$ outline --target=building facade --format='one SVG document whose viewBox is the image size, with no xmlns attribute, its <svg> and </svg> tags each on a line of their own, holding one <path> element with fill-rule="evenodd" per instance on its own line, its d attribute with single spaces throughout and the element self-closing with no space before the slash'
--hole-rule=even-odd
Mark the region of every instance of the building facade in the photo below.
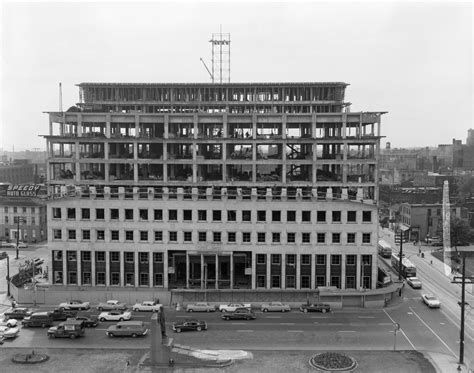
<svg viewBox="0 0 474 373">
<path fill-rule="evenodd" d="M 59 286 L 225 289 L 316 289 L 322 286 L 333 286 L 343 289 L 375 288 L 377 279 L 378 163 L 382 112 L 349 112 L 344 101 L 346 83 L 125 84 L 81 83 L 79 103 L 65 112 L 49 112 L 47 176 L 49 184 L 48 223 L 52 283 Z"/>
</svg>

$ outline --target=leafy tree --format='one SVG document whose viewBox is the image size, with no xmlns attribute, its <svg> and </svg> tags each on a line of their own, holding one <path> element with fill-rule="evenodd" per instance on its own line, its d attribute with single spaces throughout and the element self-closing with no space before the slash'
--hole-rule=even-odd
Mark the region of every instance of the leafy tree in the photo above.
<svg viewBox="0 0 474 373">
<path fill-rule="evenodd" d="M 451 247 L 455 247 L 459 244 L 469 242 L 471 237 L 470 227 L 466 221 L 457 217 L 452 217 L 450 223 L 450 229 Z"/>
</svg>

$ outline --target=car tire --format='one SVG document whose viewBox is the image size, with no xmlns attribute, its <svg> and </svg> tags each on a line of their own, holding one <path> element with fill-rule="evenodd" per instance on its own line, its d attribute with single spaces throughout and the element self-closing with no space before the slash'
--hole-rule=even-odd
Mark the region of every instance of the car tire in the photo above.
<svg viewBox="0 0 474 373">
<path fill-rule="evenodd" d="M 303 311 L 304 313 L 308 313 L 308 309 L 306 308 L 304 308 Z"/>
<path fill-rule="evenodd" d="M 41 325 L 42 328 L 45 328 L 46 326 L 45 322 L 44 324 L 43 322 Z"/>
<path fill-rule="evenodd" d="M 321 309 L 323 310 L 320 312 L 325 313 L 328 311 L 326 309 Z"/>
<path fill-rule="evenodd" d="M 120 321 L 124 321 L 124 319 L 122 317 L 118 320 Z"/>
<path fill-rule="evenodd" d="M 100 321 L 103 322 L 105 321 L 105 318 L 100 318 Z"/>
<path fill-rule="evenodd" d="M 109 332 L 110 333 L 107 333 L 108 336 L 112 338 L 113 336 L 114 338 L 114 334 Z"/>
<path fill-rule="evenodd" d="M 135 334 L 134 332 L 131 336 L 132 338 L 136 338 L 137 336 L 136 332 Z"/>
<path fill-rule="evenodd" d="M 225 319 L 223 320 L 229 321 L 230 319 L 231 318 L 227 316 L 223 318 Z"/>
<path fill-rule="evenodd" d="M 71 334 L 70 337 L 70 339 L 75 339 L 76 337 L 76 335 L 75 334 Z"/>
<path fill-rule="evenodd" d="M 99 310 L 97 311 L 102 311 L 104 309 L 101 307 L 96 308 Z"/>
<path fill-rule="evenodd" d="M 198 332 L 202 331 L 202 329 L 199 325 L 196 329 Z"/>
<path fill-rule="evenodd" d="M 193 312 L 193 309 L 189 309 L 186 311 L 190 312 Z"/>
<path fill-rule="evenodd" d="M 136 309 L 133 309 L 134 312 L 138 312 L 138 309 L 134 308 Z"/>
<path fill-rule="evenodd" d="M 55 337 L 55 335 L 53 334 L 48 334 L 48 337 L 54 339 Z"/>
<path fill-rule="evenodd" d="M 181 331 L 181 328 L 176 328 L 175 332 L 176 331 L 178 333 L 182 332 Z"/>
<path fill-rule="evenodd" d="M 268 309 L 264 308 L 266 309 L 263 309 L 263 312 L 268 312 Z"/>
</svg>

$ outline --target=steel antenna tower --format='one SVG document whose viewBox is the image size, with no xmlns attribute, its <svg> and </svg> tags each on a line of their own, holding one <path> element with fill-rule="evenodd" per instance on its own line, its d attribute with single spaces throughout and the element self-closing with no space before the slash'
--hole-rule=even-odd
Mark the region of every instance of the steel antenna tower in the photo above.
<svg viewBox="0 0 474 373">
<path fill-rule="evenodd" d="M 212 77 L 213 83 L 221 83 L 226 82 L 230 83 L 230 33 L 222 33 L 222 26 L 220 26 L 220 33 L 213 33 L 210 41 L 211 45 L 212 61 Z"/>
</svg>

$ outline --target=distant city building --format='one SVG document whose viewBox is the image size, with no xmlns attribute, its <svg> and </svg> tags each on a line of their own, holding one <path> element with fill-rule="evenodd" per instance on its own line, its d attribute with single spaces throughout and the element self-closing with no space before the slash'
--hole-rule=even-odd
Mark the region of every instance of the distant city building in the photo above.
<svg viewBox="0 0 474 373">
<path fill-rule="evenodd" d="M 400 222 L 410 228 L 409 233 L 410 240 L 414 241 L 423 240 L 427 237 L 441 237 L 443 232 L 442 213 L 442 203 L 431 204 L 401 203 L 400 206 Z M 462 207 L 458 206 L 451 206 L 451 217 L 455 217 L 467 219 L 466 211 L 463 211 Z"/>
</svg>

